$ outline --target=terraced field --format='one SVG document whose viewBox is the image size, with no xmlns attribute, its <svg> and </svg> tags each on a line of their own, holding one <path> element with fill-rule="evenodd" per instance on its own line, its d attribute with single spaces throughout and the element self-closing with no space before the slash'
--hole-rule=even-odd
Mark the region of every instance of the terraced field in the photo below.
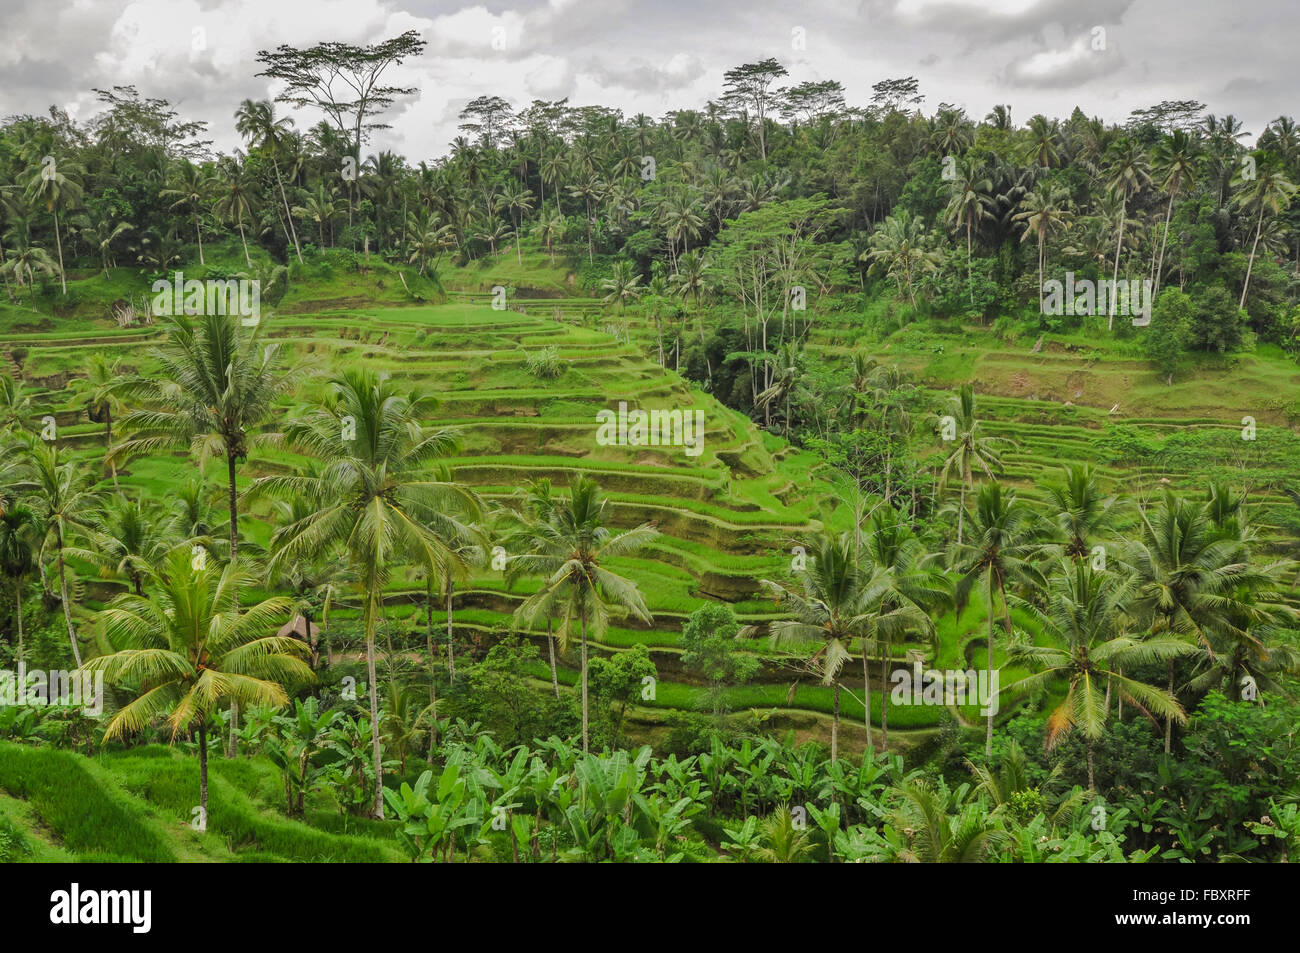
<svg viewBox="0 0 1300 953">
<path fill-rule="evenodd" d="M 433 391 L 441 401 L 431 422 L 461 430 L 464 450 L 454 461 L 455 475 L 493 505 L 510 506 L 528 480 L 545 476 L 562 489 L 576 472 L 594 477 L 610 499 L 616 528 L 653 522 L 661 533 L 650 549 L 612 565 L 640 585 L 654 618 L 651 626 L 617 618 L 595 648 L 610 653 L 645 643 L 662 675 L 656 699 L 633 713 L 649 736 L 660 730 L 666 710 L 696 707 L 704 691 L 680 665 L 679 632 L 686 617 L 706 599 L 726 600 L 747 623 L 769 619 L 775 608 L 758 594 L 760 578 L 785 578 L 794 544 L 828 517 L 834 529 L 847 528 L 847 511 L 817 471 L 817 458 L 762 430 L 655 361 L 654 327 L 636 308 L 620 315 L 591 298 L 563 297 L 569 283 L 539 265 L 528 273 L 528 293 L 495 310 L 489 289 L 504 278 L 480 264 L 472 274 L 451 274 L 446 303 L 402 305 L 393 297 L 391 276 L 345 290 L 299 285 L 268 320 L 267 335 L 292 351 L 302 367 L 296 400 L 313 396 L 328 370 L 362 362 Z M 1200 490 L 1207 475 L 1243 476 L 1263 514 L 1266 534 L 1288 517 L 1287 476 L 1269 465 L 1279 441 L 1294 441 L 1300 371 L 1266 354 L 1246 355 L 1221 374 L 1197 374 L 1198 403 L 1185 384 L 1166 388 L 1134 354 L 1132 342 L 1045 337 L 1041 351 L 1022 343 L 1004 345 L 983 329 L 928 334 L 906 327 L 877 340 L 863 334 L 861 314 L 835 311 L 813 314 L 810 342 L 835 356 L 862 346 L 883 362 L 897 362 L 929 391 L 935 409 L 957 383 L 975 380 L 986 429 L 1017 443 L 1005 456 L 1006 479 L 1032 497 L 1041 494 L 1036 484 L 1068 462 L 1092 461 L 1111 485 L 1141 497 L 1165 485 Z M 156 329 L 118 329 L 78 316 L 55 321 L 10 307 L 1 316 L 0 357 L 28 385 L 33 422 L 53 415 L 60 442 L 112 483 L 102 464 L 104 429 L 88 419 L 76 382 L 92 351 L 120 358 L 125 369 L 148 371 Z M 777 726 L 822 734 L 831 693 L 755 639 L 747 647 L 766 659 L 759 678 L 731 698 L 734 707 L 762 712 Z M 597 413 L 622 403 L 632 409 L 701 410 L 704 422 L 702 453 L 691 457 L 682 446 L 611 446 L 597 442 Z M 457 637 L 474 643 L 511 626 L 511 613 L 537 581 L 507 586 L 502 574 L 484 566 L 454 596 Z M 949 664 L 982 664 L 982 606 L 976 600 L 962 616 L 939 619 L 939 644 L 901 646 Z M 196 472 L 182 457 L 132 460 L 117 474 L 123 486 L 165 501 Z M 1181 434 L 1218 435 L 1193 450 L 1193 466 L 1167 454 L 1115 453 L 1105 439 L 1117 427 L 1154 445 Z M 924 739 L 940 722 L 943 712 L 919 706 L 890 712 L 904 744 Z M 424 589 L 399 575 L 390 586 L 395 619 L 407 618 L 414 638 Z M 303 462 L 286 453 L 262 450 L 241 470 L 241 482 Z M 843 695 L 847 745 L 863 743 L 861 698 Z M 554 347 L 562 371 L 552 380 L 530 374 L 526 358 Z M 920 426 L 913 450 L 929 465 L 941 460 L 942 445 Z M 114 584 L 87 578 L 85 607 L 97 609 L 115 592 Z M 1257 442 L 1240 441 L 1241 416 L 1250 413 L 1260 422 Z M 246 521 L 246 535 L 265 544 L 271 525 L 256 519 Z M 219 487 L 225 472 L 215 461 L 205 479 Z M 879 722 L 880 683 L 872 692 L 873 721 Z M 561 679 L 572 684 L 577 672 L 570 666 Z M 1224 412 L 1236 400 L 1243 414 Z"/>
</svg>

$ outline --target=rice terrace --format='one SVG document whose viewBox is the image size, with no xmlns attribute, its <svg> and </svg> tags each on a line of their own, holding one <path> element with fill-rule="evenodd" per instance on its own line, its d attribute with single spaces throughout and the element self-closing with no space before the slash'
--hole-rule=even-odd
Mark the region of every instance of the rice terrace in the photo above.
<svg viewBox="0 0 1300 953">
<path fill-rule="evenodd" d="M 569 88 L 528 72 L 534 32 L 575 13 L 560 3 L 452 36 L 453 20 L 415 11 L 344 25 L 323 14 L 290 28 L 236 3 L 229 34 L 208 12 L 174 25 L 156 71 L 72 63 L 57 93 L 19 85 L 0 95 L 0 854 L 4 862 L 1281 863 L 1300 856 L 1300 130 L 1290 115 L 1192 82 L 1137 85 L 1115 53 L 1127 20 L 1064 34 L 1090 80 L 974 86 L 964 106 L 947 70 L 817 52 L 836 32 L 783 21 L 733 58 L 728 36 L 658 92 L 637 100 L 623 72 L 579 72 Z M 85 875 L 59 880 L 64 925 L 113 899 Z M 443 63 L 496 52 L 501 65 L 452 81 Z M 142 933 L 159 900 L 122 915 Z"/>
</svg>

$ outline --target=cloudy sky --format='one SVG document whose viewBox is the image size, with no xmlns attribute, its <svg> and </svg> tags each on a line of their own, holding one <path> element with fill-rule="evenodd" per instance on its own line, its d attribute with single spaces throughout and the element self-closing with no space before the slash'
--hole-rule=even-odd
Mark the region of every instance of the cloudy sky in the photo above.
<svg viewBox="0 0 1300 953">
<path fill-rule="evenodd" d="M 835 78 L 844 84 L 850 104 L 867 104 L 872 84 L 883 78 L 916 75 L 929 114 L 939 102 L 957 103 L 979 118 L 995 103 L 1009 103 L 1018 124 L 1037 112 L 1065 116 L 1078 104 L 1089 114 L 1121 122 L 1131 110 L 1167 99 L 1200 99 L 1213 113 L 1235 113 L 1254 136 L 1274 116 L 1297 113 L 1293 44 L 1300 31 L 1300 5 L 1288 0 L 946 0 L 689 0 L 534 0 L 488 4 L 435 0 L 0 0 L 0 115 L 44 112 L 54 103 L 84 121 L 96 111 L 93 87 L 134 84 L 143 95 L 170 99 L 188 117 L 206 120 L 218 149 L 237 147 L 231 114 L 240 100 L 278 91 L 256 75 L 258 49 L 335 40 L 366 44 L 416 28 L 429 43 L 425 56 L 391 73 L 392 82 L 420 90 L 391 111 L 392 129 L 378 134 L 369 148 L 391 148 L 416 161 L 444 154 L 464 103 L 482 93 L 502 95 L 519 108 L 537 97 L 618 107 L 628 115 L 697 106 L 721 94 L 723 71 L 744 62 L 775 56 L 790 70 L 790 82 Z M 304 113 L 299 122 L 314 124 L 320 114 Z"/>
</svg>

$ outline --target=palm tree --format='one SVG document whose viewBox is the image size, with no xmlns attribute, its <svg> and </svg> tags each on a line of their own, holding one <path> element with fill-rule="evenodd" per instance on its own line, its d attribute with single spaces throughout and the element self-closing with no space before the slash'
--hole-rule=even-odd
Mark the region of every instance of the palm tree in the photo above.
<svg viewBox="0 0 1300 953">
<path fill-rule="evenodd" d="M 99 506 L 99 493 L 85 468 L 77 462 L 60 462 L 58 444 L 32 440 L 30 454 L 31 470 L 34 486 L 30 504 L 36 514 L 43 536 L 40 551 L 42 560 L 47 549 L 53 547 L 59 576 L 60 597 L 68 635 L 76 665 L 81 666 L 80 646 L 71 616 L 71 602 L 68 591 L 65 555 L 71 537 L 76 534 L 92 534 Z"/>
<path fill-rule="evenodd" d="M 110 255 L 113 243 L 135 227 L 129 222 L 114 222 L 111 216 L 106 215 L 98 222 L 93 224 L 87 219 L 83 217 L 79 219 L 78 236 L 100 252 L 103 275 L 109 277 Z"/>
<path fill-rule="evenodd" d="M 226 457 L 229 524 L 230 561 L 237 562 L 239 546 L 237 484 L 238 465 L 246 460 L 255 439 L 252 432 L 272 414 L 277 398 L 291 386 L 292 372 L 285 368 L 278 345 L 263 343 L 261 336 L 268 323 L 264 319 L 251 329 L 244 329 L 236 317 L 214 313 L 193 317 L 179 313 L 165 319 L 166 343 L 152 353 L 160 366 L 156 376 L 128 378 L 115 389 L 139 408 L 128 412 L 118 421 L 125 438 L 108 456 L 114 461 L 128 455 L 163 450 L 186 450 L 197 453 L 200 474 L 205 473 L 208 460 L 219 453 Z"/>
<path fill-rule="evenodd" d="M 756 405 L 765 411 L 765 426 L 771 427 L 770 415 L 771 405 L 778 401 L 784 401 L 784 419 L 786 436 L 789 437 L 791 426 L 790 399 L 802 374 L 804 358 L 802 344 L 790 340 L 780 345 L 775 353 L 764 355 L 764 361 L 773 368 L 772 383 L 758 395 Z"/>
<path fill-rule="evenodd" d="M 1108 184 L 1109 190 L 1121 199 L 1120 224 L 1116 246 L 1112 289 L 1117 288 L 1119 263 L 1123 240 L 1128 200 L 1151 184 L 1151 173 L 1145 152 L 1139 143 L 1132 139 L 1124 138 L 1115 142 L 1110 148 L 1111 158 Z M 1108 303 L 1108 329 L 1113 328 L 1114 307 L 1117 294 L 1111 292 Z"/>
<path fill-rule="evenodd" d="M 992 185 L 981 164 L 967 155 L 956 163 L 957 176 L 950 182 L 950 197 L 945 213 L 950 224 L 964 228 L 966 233 L 969 299 L 973 305 L 972 251 L 972 237 L 981 222 L 993 217 L 991 210 L 994 201 L 991 194 Z"/>
<path fill-rule="evenodd" d="M 1239 188 L 1233 202 L 1248 214 L 1254 210 L 1256 214 L 1256 227 L 1249 257 L 1247 270 L 1238 307 L 1244 309 L 1255 257 L 1263 227 L 1265 211 L 1274 216 L 1280 215 L 1290 204 L 1300 187 L 1294 184 L 1286 178 L 1284 169 L 1278 163 L 1265 161 L 1259 164 L 1253 179 L 1246 179 L 1240 171 L 1233 182 Z"/>
<path fill-rule="evenodd" d="M 881 654 L 882 711 L 881 716 L 882 749 L 888 753 L 888 729 L 889 675 L 894 637 L 912 632 L 931 639 L 935 631 L 931 613 L 952 603 L 951 587 L 942 571 L 932 565 L 932 556 L 927 553 L 905 517 L 894 507 L 887 505 L 873 509 L 864 540 L 865 555 L 876 567 L 876 582 L 867 588 L 880 595 L 875 605 L 877 629 L 884 638 Z M 864 681 L 868 677 L 865 668 L 866 656 L 864 651 Z"/>
<path fill-rule="evenodd" d="M 169 206 L 170 210 L 175 211 L 184 208 L 189 210 L 195 228 L 201 266 L 205 264 L 201 230 L 200 213 L 213 191 L 217 180 L 203 169 L 186 160 L 181 160 L 174 166 L 166 187 L 160 193 L 160 197 L 174 200 Z"/>
<path fill-rule="evenodd" d="M 628 300 L 637 300 L 643 289 L 639 287 L 642 276 L 633 272 L 633 262 L 618 260 L 611 265 L 611 278 L 602 281 L 602 290 L 609 292 L 602 300 L 606 305 L 618 301 L 620 312 L 624 311 Z"/>
<path fill-rule="evenodd" d="M 1183 185 L 1192 185 L 1201 160 L 1202 148 L 1200 142 L 1182 130 L 1174 130 L 1170 136 L 1159 143 L 1153 153 L 1153 168 L 1161 177 L 1160 187 L 1169 194 L 1169 198 L 1159 252 L 1155 266 L 1153 298 L 1158 294 L 1162 277 L 1163 263 L 1172 211 L 1177 196 Z"/>
<path fill-rule="evenodd" d="M 247 266 L 253 268 L 247 245 L 244 225 L 245 219 L 252 219 L 252 207 L 255 191 L 255 184 L 247 173 L 246 167 L 236 158 L 226 157 L 218 164 L 217 181 L 219 193 L 213 206 L 213 213 L 222 221 L 236 223 L 239 232 Z"/>
<path fill-rule="evenodd" d="M 1171 721 L 1185 722 L 1187 716 L 1172 693 L 1124 676 L 1123 667 L 1167 661 L 1198 651 L 1180 638 L 1157 634 L 1130 634 L 1129 606 L 1135 591 L 1134 579 L 1124 574 L 1093 570 L 1085 560 L 1063 561 L 1048 585 L 1046 609 L 1040 609 L 1031 602 L 1011 597 L 1016 607 L 1032 617 L 1052 644 L 1038 645 L 1023 642 L 1013 645 L 1009 657 L 1039 670 L 1013 685 L 1014 694 L 1047 689 L 1062 681 L 1066 684 L 1066 694 L 1047 719 L 1045 745 L 1049 751 L 1076 727 L 1082 732 L 1086 753 L 1089 789 L 1095 790 L 1093 744 L 1101 737 L 1108 714 L 1111 686 L 1132 702 Z"/>
<path fill-rule="evenodd" d="M 7 279 L 12 277 L 19 287 L 27 286 L 29 290 L 29 303 L 35 300 L 35 275 L 50 276 L 57 274 L 64 278 L 61 265 L 55 262 L 45 249 L 32 243 L 24 222 L 24 227 L 17 230 L 11 230 L 8 235 L 11 246 L 7 259 L 0 267 L 0 271 Z"/>
<path fill-rule="evenodd" d="M 1040 114 L 1031 117 L 1026 127 L 1028 142 L 1026 156 L 1033 164 L 1043 168 L 1050 168 L 1056 165 L 1059 158 L 1060 134 L 1060 126 L 1058 120 L 1050 120 Z"/>
<path fill-rule="evenodd" d="M 105 442 L 106 454 L 112 448 L 113 432 L 112 426 L 115 415 L 120 417 L 126 408 L 116 392 L 122 383 L 121 358 L 110 358 L 102 352 L 95 352 L 90 357 L 85 378 L 76 378 L 70 383 L 74 392 L 85 393 L 89 397 L 88 416 L 93 420 L 102 417 L 105 427 Z M 114 460 L 108 459 L 114 485 L 118 486 L 117 470 Z"/>
<path fill-rule="evenodd" d="M 36 514 L 29 507 L 21 505 L 6 505 L 0 513 L 0 572 L 12 585 L 15 602 L 16 636 L 16 655 L 18 684 L 22 684 L 24 676 L 23 595 L 31 574 L 36 567 L 36 550 L 39 543 L 39 522 Z"/>
<path fill-rule="evenodd" d="M 781 606 L 793 613 L 794 619 L 775 621 L 769 624 L 772 647 L 820 644 L 807 663 L 819 674 L 824 684 L 833 686 L 831 760 L 837 760 L 840 701 L 839 672 L 850 657 L 850 643 L 855 639 L 862 639 L 865 677 L 868 642 L 877 635 L 875 615 L 884 592 L 883 581 L 864 569 L 855 556 L 855 544 L 848 533 L 835 537 L 823 532 L 808 542 L 805 568 L 795 574 L 800 584 L 798 590 L 767 579 L 760 581 Z M 869 713 L 870 698 L 868 681 L 864 703 Z"/>
<path fill-rule="evenodd" d="M 1157 633 L 1171 633 L 1197 646 L 1214 664 L 1217 654 L 1243 645 L 1263 657 L 1268 654 L 1253 628 L 1272 626 L 1293 615 L 1283 603 L 1277 576 L 1284 564 L 1261 568 L 1252 567 L 1244 541 L 1216 528 L 1207 506 L 1165 494 L 1158 504 L 1141 511 L 1141 539 L 1133 543 L 1129 558 L 1137 577 L 1135 611 L 1141 623 Z M 1172 722 L 1166 721 L 1165 751 L 1171 750 Z M 1174 669 L 1169 664 L 1168 691 L 1174 693 Z"/>
<path fill-rule="evenodd" d="M 975 417 L 975 398 L 971 384 L 961 386 L 957 395 L 949 399 L 948 412 L 955 424 L 955 447 L 946 459 L 940 474 L 939 483 L 941 488 L 946 488 L 950 474 L 955 467 L 961 478 L 958 514 L 957 546 L 962 545 L 965 511 L 964 499 L 968 488 L 973 488 L 973 471 L 978 466 L 991 480 L 995 479 L 995 470 L 1000 471 L 1002 466 L 1000 449 L 1012 443 L 1006 438 L 983 436 L 982 423 Z"/>
<path fill-rule="evenodd" d="M 157 507 L 142 500 L 132 500 L 120 494 L 105 502 L 97 516 L 89 536 L 94 548 L 69 549 L 68 553 L 99 567 L 102 576 L 126 579 L 135 595 L 144 595 L 143 585 L 150 572 L 150 567 L 164 558 L 173 541 L 165 531 L 165 515 Z"/>
<path fill-rule="evenodd" d="M 376 817 L 383 817 L 381 733 L 374 639 L 383 613 L 383 589 L 402 558 L 433 573 L 457 557 L 453 546 L 475 535 L 465 521 L 478 513 L 475 495 L 454 484 L 426 477 L 431 464 L 458 449 L 458 438 L 452 430 L 426 430 L 419 422 L 437 403 L 420 392 L 402 392 L 385 374 L 354 367 L 330 379 L 324 401 L 306 410 L 284 430 L 287 444 L 321 462 L 318 474 L 261 477 L 248 491 L 251 499 L 264 493 L 279 498 L 304 497 L 316 505 L 301 519 L 275 530 L 268 570 L 276 574 L 288 560 L 341 547 L 357 578 L 367 650 L 367 671 L 376 787 L 372 810 Z"/>
<path fill-rule="evenodd" d="M 557 501 L 553 494 L 549 478 L 539 478 L 530 481 L 527 489 L 518 491 L 524 495 L 524 511 L 515 519 L 503 542 L 507 552 L 526 553 L 541 553 L 547 549 L 547 535 L 546 526 L 553 521 Z M 560 697 L 556 659 L 556 640 L 553 630 L 553 619 L 547 618 L 547 638 L 550 669 L 555 699 Z M 507 559 L 506 568 L 506 580 L 512 584 L 520 574 L 518 561 Z"/>
<path fill-rule="evenodd" d="M 62 293 L 67 294 L 66 279 L 61 240 L 61 233 L 59 211 L 77 208 L 83 198 L 83 188 L 75 176 L 81 171 L 67 161 L 56 162 L 51 159 L 33 173 L 26 190 L 27 202 L 42 204 L 53 217 Z"/>
<path fill-rule="evenodd" d="M 194 568 L 187 545 L 171 551 L 157 569 L 151 570 L 151 596 L 123 594 L 100 615 L 105 636 L 116 651 L 86 662 L 85 671 L 103 672 L 105 679 L 140 693 L 113 716 L 105 730 L 105 739 L 120 738 L 146 727 L 156 718 L 166 715 L 174 737 L 183 730 L 196 727 L 199 741 L 201 817 L 207 815 L 207 723 L 212 713 L 225 703 L 280 706 L 288 702 L 285 685 L 310 682 L 313 675 L 302 659 L 307 647 L 297 639 L 273 635 L 291 607 L 290 600 L 276 596 L 241 612 L 236 595 L 237 588 L 254 584 L 252 577 L 239 578 L 236 565 L 208 563 L 201 569 Z"/>
<path fill-rule="evenodd" d="M 1068 193 L 1063 187 L 1053 187 L 1044 192 L 1036 191 L 1028 192 L 1021 201 L 1021 211 L 1013 216 L 1013 220 L 1023 222 L 1025 229 L 1021 236 L 1021 242 L 1032 234 L 1036 236 L 1038 247 L 1039 293 L 1040 313 L 1043 309 L 1043 300 L 1046 240 L 1055 232 L 1069 227 L 1073 215 L 1066 207 Z"/>
<path fill-rule="evenodd" d="M 995 642 L 994 617 L 996 610 L 995 595 L 1002 597 L 1008 636 L 1013 632 L 1007 598 L 1007 584 L 1043 587 L 1045 582 L 1040 572 L 1030 561 L 1039 551 L 1041 536 L 1037 515 L 1023 502 L 1016 499 L 1014 490 L 1005 490 L 996 482 L 989 482 L 980 488 L 972 518 L 971 542 L 958 547 L 956 566 L 962 574 L 956 585 L 956 602 L 958 614 L 964 609 L 973 587 L 983 575 L 986 583 L 988 638 L 986 668 L 989 686 L 993 685 L 992 677 Z M 988 706 L 985 756 L 992 756 L 993 706 Z"/>
<path fill-rule="evenodd" d="M 533 207 L 533 196 L 530 190 L 524 188 L 521 183 L 510 181 L 503 186 L 501 197 L 501 204 L 510 214 L 516 235 L 517 262 L 522 265 L 521 241 L 519 241 L 521 220 L 522 215 Z"/>
<path fill-rule="evenodd" d="M 914 309 L 917 304 L 915 284 L 921 273 L 937 271 L 940 260 L 939 254 L 929 248 L 929 237 L 922 221 L 904 210 L 890 216 L 878 225 L 868 241 L 868 249 L 859 256 L 860 260 L 871 261 L 873 269 L 880 268 L 898 284 L 899 290 L 907 294 Z"/>
<path fill-rule="evenodd" d="M 237 131 L 250 146 L 254 143 L 270 157 L 284 208 L 286 237 L 291 239 L 299 264 L 303 262 L 302 256 L 280 170 L 279 159 L 285 137 L 290 133 L 292 124 L 290 119 L 275 119 L 273 102 L 245 99 L 235 113 Z"/>
<path fill-rule="evenodd" d="M 1074 560 L 1082 560 L 1088 557 L 1098 540 L 1112 534 L 1119 508 L 1116 498 L 1103 496 L 1093 470 L 1088 465 L 1070 465 L 1063 468 L 1064 480 L 1044 482 L 1050 510 L 1049 517 L 1055 525 L 1061 541 L 1059 548 L 1060 554 Z"/>
<path fill-rule="evenodd" d="M 609 505 L 592 479 L 580 475 L 575 478 L 568 497 L 554 502 L 550 519 L 538 523 L 533 544 L 536 550 L 511 557 L 511 566 L 518 574 L 543 576 L 543 585 L 520 605 L 514 614 L 518 623 L 530 627 L 541 618 L 560 618 L 559 636 L 563 650 L 576 620 L 580 631 L 580 667 L 582 718 L 582 739 L 584 754 L 589 750 L 588 635 L 599 638 L 605 630 L 612 609 L 625 610 L 648 624 L 652 619 L 636 584 L 602 565 L 612 558 L 630 555 L 645 546 L 658 532 L 648 523 L 619 534 L 611 533 L 607 525 Z"/>
</svg>

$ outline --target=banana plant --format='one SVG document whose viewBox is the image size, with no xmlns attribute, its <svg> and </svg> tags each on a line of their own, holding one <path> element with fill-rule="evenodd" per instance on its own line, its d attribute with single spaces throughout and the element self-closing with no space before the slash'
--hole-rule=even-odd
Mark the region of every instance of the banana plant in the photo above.
<svg viewBox="0 0 1300 953">
<path fill-rule="evenodd" d="M 467 814 L 468 790 L 457 765 L 448 765 L 442 773 L 431 799 L 429 791 L 434 772 L 426 770 L 419 776 L 414 787 L 404 782 L 396 792 L 386 787 L 383 792 L 385 799 L 399 825 L 398 838 L 414 863 L 421 860 L 431 861 L 444 851 L 444 859 L 450 863 L 454 855 L 456 830 L 477 823 L 477 817 Z"/>
</svg>

